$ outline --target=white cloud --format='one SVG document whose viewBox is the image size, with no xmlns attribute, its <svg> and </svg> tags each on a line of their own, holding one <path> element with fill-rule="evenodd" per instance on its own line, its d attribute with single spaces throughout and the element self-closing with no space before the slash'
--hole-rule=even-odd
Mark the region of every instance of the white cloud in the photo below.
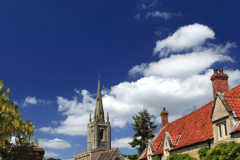
<svg viewBox="0 0 240 160">
<path fill-rule="evenodd" d="M 71 148 L 71 146 L 67 141 L 55 138 L 54 140 L 42 139 L 38 139 L 39 146 L 43 148 L 45 147 L 49 148 L 60 149 Z"/>
<path fill-rule="evenodd" d="M 29 103 L 30 104 L 34 105 L 41 104 L 50 104 L 54 102 L 49 100 L 46 101 L 42 99 L 36 99 L 35 95 L 34 97 L 27 96 L 29 97 L 26 97 L 24 102 L 23 105 L 25 107 L 27 107 Z"/>
<path fill-rule="evenodd" d="M 112 148 L 117 148 L 115 147 L 122 148 L 134 149 L 127 143 L 132 142 L 133 138 L 129 137 L 125 137 L 127 138 L 115 139 L 115 140 L 111 142 Z"/>
<path fill-rule="evenodd" d="M 15 146 L 16 142 L 15 139 L 17 138 L 14 136 L 12 136 L 10 143 L 14 144 Z"/>
<path fill-rule="evenodd" d="M 155 12 L 154 11 L 146 13 L 145 17 L 146 19 L 150 17 L 157 17 L 164 18 L 166 21 L 172 14 L 171 13 L 156 11 Z"/>
<path fill-rule="evenodd" d="M 152 62 L 147 65 L 146 63 L 139 65 L 134 66 L 129 72 L 129 74 L 134 76 L 135 75 L 139 73 L 144 75 L 145 76 L 149 76 L 153 75 L 165 77 L 178 78 L 183 78 L 196 74 L 198 74 L 210 67 L 210 66 L 216 62 L 229 61 L 235 62 L 234 61 L 231 57 L 226 54 L 230 48 L 236 46 L 232 43 L 228 43 L 224 46 L 216 46 L 208 48 L 201 48 L 201 50 L 194 52 L 183 54 L 171 55 L 169 58 L 161 59 L 157 62 Z"/>
<path fill-rule="evenodd" d="M 128 73 L 134 75 L 139 73 L 145 76 L 135 81 L 129 82 L 122 82 L 108 89 L 102 89 L 103 104 L 105 115 L 109 112 L 110 122 L 112 127 L 124 128 L 127 123 L 133 123 L 132 116 L 136 114 L 143 109 L 144 106 L 147 107 L 150 113 L 155 115 L 155 119 L 157 123 L 161 123 L 160 113 L 164 106 L 169 113 L 169 121 L 172 121 L 193 110 L 200 107 L 213 100 L 212 87 L 210 78 L 213 73 L 211 66 L 215 63 L 221 63 L 226 61 L 233 62 L 235 61 L 228 55 L 230 48 L 234 47 L 235 43 L 228 43 L 225 45 L 216 45 L 210 44 L 203 47 L 203 44 L 208 37 L 214 38 L 214 32 L 206 26 L 197 24 L 182 27 L 172 35 L 174 38 L 176 32 L 179 36 L 164 45 L 165 49 L 173 52 L 170 57 L 160 59 L 158 62 L 145 63 L 135 66 Z M 58 111 L 68 116 L 65 120 L 60 122 L 60 126 L 55 128 L 50 126 L 41 128 L 39 130 L 44 132 L 71 135 L 86 135 L 87 131 L 86 125 L 89 120 L 89 114 L 94 112 L 95 104 L 95 94 L 91 94 L 86 90 L 79 91 L 75 89 L 75 92 L 79 94 L 82 98 L 79 102 L 78 97 L 75 97 L 71 100 L 59 96 L 57 101 L 58 105 Z M 238 70 L 226 69 L 223 71 L 229 75 L 229 84 L 230 88 L 240 83 L 240 71 Z M 189 45 L 182 42 L 177 47 L 171 42 L 180 42 L 180 39 L 187 41 L 193 40 Z M 188 48 L 194 48 L 191 53 L 189 50 L 188 52 L 184 51 Z M 198 27 L 200 33 L 195 33 Z M 115 139 L 114 143 L 118 143 L 120 141 Z M 179 54 L 180 49 L 183 53 Z M 108 82 L 102 82 L 103 84 Z M 97 91 L 97 81 L 96 86 Z"/>
<path fill-rule="evenodd" d="M 29 96 L 27 97 L 26 97 L 24 102 L 23 105 L 23 106 L 27 106 L 27 104 L 35 104 L 33 105 L 37 104 L 36 98 L 35 97 L 31 97 Z"/>
<path fill-rule="evenodd" d="M 178 52 L 185 51 L 194 47 L 196 47 L 203 44 L 206 40 L 207 39 L 214 39 L 214 36 L 215 34 L 212 29 L 211 29 L 207 26 L 200 24 L 195 23 L 195 24 L 190 25 L 181 27 L 172 35 L 163 40 L 160 40 L 156 42 L 156 46 L 154 49 L 154 54 L 159 53 L 161 57 L 166 56 L 170 53 L 168 52 Z"/>
<path fill-rule="evenodd" d="M 52 152 L 50 152 L 46 151 L 44 155 L 44 157 L 58 157 L 60 155 Z"/>
<path fill-rule="evenodd" d="M 145 18 L 147 19 L 151 17 L 157 17 L 162 18 L 166 20 L 170 18 L 171 17 L 176 16 L 180 16 L 183 14 L 179 13 L 173 13 L 163 12 L 157 11 L 154 11 L 146 13 Z"/>
</svg>

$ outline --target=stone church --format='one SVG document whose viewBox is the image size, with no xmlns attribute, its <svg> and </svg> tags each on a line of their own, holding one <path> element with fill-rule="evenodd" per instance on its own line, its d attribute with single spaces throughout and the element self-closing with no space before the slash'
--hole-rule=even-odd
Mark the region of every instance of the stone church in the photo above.
<svg viewBox="0 0 240 160">
<path fill-rule="evenodd" d="M 104 112 L 101 93 L 100 82 L 100 77 L 98 80 L 98 85 L 96 103 L 95 110 L 93 118 L 91 118 L 91 113 L 90 115 L 89 122 L 87 125 L 87 151 L 82 152 L 74 155 L 74 160 L 124 160 L 118 148 L 111 149 L 111 126 L 109 120 L 109 115 L 107 112 L 107 117 L 104 116 Z M 105 119 L 107 120 L 105 123 Z"/>
<path fill-rule="evenodd" d="M 140 156 L 139 156 L 138 160 L 152 160 L 153 157 L 158 155 L 161 160 L 164 160 L 174 152 L 184 154 L 188 154 L 198 159 L 199 157 L 197 152 L 200 148 L 205 147 L 211 148 L 217 145 L 217 144 L 226 142 L 233 141 L 240 143 L 240 84 L 229 90 L 228 81 L 228 75 L 223 73 L 223 70 L 219 70 L 215 69 L 213 74 L 210 79 L 212 81 L 213 95 L 214 99 L 210 102 L 198 109 L 174 121 L 169 123 L 168 120 L 168 111 L 164 108 L 160 114 L 162 119 L 161 128 L 157 133 L 154 138 L 149 140 L 147 146 Z"/>
</svg>

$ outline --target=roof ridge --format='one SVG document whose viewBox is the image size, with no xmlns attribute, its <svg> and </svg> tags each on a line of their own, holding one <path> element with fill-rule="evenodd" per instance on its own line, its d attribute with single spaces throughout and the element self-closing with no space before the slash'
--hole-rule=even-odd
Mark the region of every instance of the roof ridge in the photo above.
<svg viewBox="0 0 240 160">
<path fill-rule="evenodd" d="M 224 93 L 224 96 L 227 92 L 228 93 L 237 88 L 240 87 L 240 84 L 238 84 L 238 85 L 230 89 Z"/>
<path fill-rule="evenodd" d="M 112 154 L 111 155 L 108 160 L 110 160 L 113 155 L 115 152 L 117 148 L 117 147 L 110 150 L 114 150 Z"/>
<path fill-rule="evenodd" d="M 103 151 L 103 153 L 116 149 L 118 147 L 111 149 Z"/>
<path fill-rule="evenodd" d="M 171 122 L 166 125 L 166 126 L 180 119 L 184 118 L 189 115 L 194 113 L 204 107 L 208 105 L 213 102 L 215 101 L 213 100 L 208 103 L 197 109 L 196 110 L 189 113 Z"/>
</svg>

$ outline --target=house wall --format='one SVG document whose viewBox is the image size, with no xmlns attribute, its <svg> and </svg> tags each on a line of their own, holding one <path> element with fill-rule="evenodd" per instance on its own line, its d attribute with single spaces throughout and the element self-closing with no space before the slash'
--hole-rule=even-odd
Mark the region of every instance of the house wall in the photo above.
<svg viewBox="0 0 240 160">
<path fill-rule="evenodd" d="M 171 151 L 171 153 L 176 152 L 182 154 L 187 154 L 193 157 L 198 159 L 198 160 L 200 159 L 198 155 L 198 150 L 204 147 L 209 147 L 209 144 L 206 142 L 201 142 L 203 143 L 199 143 L 189 146 L 185 147 L 175 150 Z M 211 148 L 212 146 L 213 140 L 211 143 Z"/>
</svg>

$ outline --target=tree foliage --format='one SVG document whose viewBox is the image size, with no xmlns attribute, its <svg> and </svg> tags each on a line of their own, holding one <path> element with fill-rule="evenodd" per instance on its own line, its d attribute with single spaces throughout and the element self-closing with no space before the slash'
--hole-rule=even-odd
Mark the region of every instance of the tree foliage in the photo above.
<svg viewBox="0 0 240 160">
<path fill-rule="evenodd" d="M 3 80 L 0 80 L 0 156 L 4 159 L 8 157 L 9 157 L 9 152 L 13 144 L 10 143 L 13 135 L 14 137 L 15 135 L 16 145 L 25 145 L 30 144 L 29 140 L 33 138 L 33 130 L 35 126 L 33 125 L 32 121 L 28 120 L 23 120 L 20 114 L 19 107 L 18 105 L 14 103 L 9 100 L 8 94 L 11 90 L 8 88 L 3 89 Z"/>
<path fill-rule="evenodd" d="M 175 152 L 174 153 L 170 153 L 172 154 L 166 159 L 169 160 L 195 160 L 197 159 L 190 156 L 187 154 L 179 154 Z"/>
<path fill-rule="evenodd" d="M 157 155 L 153 157 L 152 160 L 160 160 L 160 156 L 158 155 Z"/>
<path fill-rule="evenodd" d="M 140 156 L 137 154 L 131 155 L 127 155 L 123 154 L 121 155 L 125 158 L 128 158 L 130 160 L 135 160 Z"/>
<path fill-rule="evenodd" d="M 138 112 L 139 115 L 136 115 L 132 117 L 134 121 L 133 128 L 136 132 L 133 136 L 133 141 L 129 143 L 133 148 L 137 147 L 138 153 L 139 155 L 143 152 L 147 145 L 148 141 L 148 139 L 150 139 L 154 137 L 153 133 L 157 130 L 158 129 L 156 129 L 158 125 L 154 125 L 154 121 L 151 121 L 154 115 L 151 115 L 149 114 L 147 109 L 145 108 L 144 107 L 143 111 Z"/>
<path fill-rule="evenodd" d="M 198 152 L 199 156 L 201 160 L 209 160 L 207 159 L 222 160 L 229 159 L 240 160 L 240 144 L 233 141 L 230 141 L 232 142 L 218 144 L 218 145 L 211 149 L 210 149 L 207 147 L 201 148 Z"/>
</svg>

